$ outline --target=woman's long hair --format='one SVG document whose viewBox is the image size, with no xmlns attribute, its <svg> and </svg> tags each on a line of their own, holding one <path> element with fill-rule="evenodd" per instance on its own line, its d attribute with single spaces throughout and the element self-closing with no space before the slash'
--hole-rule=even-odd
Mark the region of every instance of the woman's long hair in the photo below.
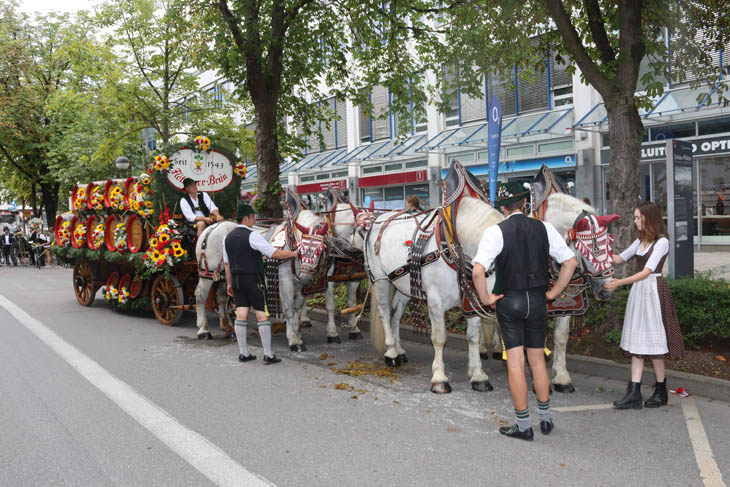
<svg viewBox="0 0 730 487">
<path fill-rule="evenodd" d="M 666 235 L 666 228 L 660 208 L 653 202 L 646 201 L 639 204 L 638 208 L 640 213 L 644 217 L 643 229 L 638 232 L 638 238 L 643 242 L 652 242 L 661 236 Z"/>
</svg>

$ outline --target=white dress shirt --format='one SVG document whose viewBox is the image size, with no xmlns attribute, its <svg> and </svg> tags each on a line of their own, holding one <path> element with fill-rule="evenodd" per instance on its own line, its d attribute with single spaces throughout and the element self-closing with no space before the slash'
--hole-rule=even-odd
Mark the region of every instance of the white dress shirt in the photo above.
<svg viewBox="0 0 730 487">
<path fill-rule="evenodd" d="M 249 238 L 249 244 L 253 249 L 258 251 L 270 259 L 276 250 L 263 236 L 251 228 L 245 225 L 239 224 L 238 227 L 246 228 L 251 231 Z M 225 244 L 226 237 L 223 242 L 223 258 L 225 263 L 229 262 Z"/>
<path fill-rule="evenodd" d="M 181 210 L 185 218 L 188 222 L 193 223 L 196 217 L 206 217 L 199 208 L 197 195 L 193 199 L 192 195 L 190 198 L 193 203 L 194 208 L 191 208 L 185 197 L 181 198 L 180 205 Z M 207 193 L 201 192 L 203 195 L 203 201 L 211 213 L 218 209 L 210 197 Z"/>
<path fill-rule="evenodd" d="M 485 230 L 478 248 L 477 254 L 472 260 L 481 264 L 485 269 L 489 269 L 491 265 L 503 249 L 504 245 L 503 235 L 499 225 L 492 225 Z M 562 263 L 576 256 L 570 249 L 563 238 L 551 223 L 542 221 L 546 229 L 549 243 L 549 255 L 558 262 Z M 519 213 L 516 212 L 509 215 L 508 218 Z"/>
<path fill-rule="evenodd" d="M 10 239 L 10 234 L 3 234 L 3 241 L 4 245 L 9 245 L 11 244 Z"/>
<path fill-rule="evenodd" d="M 655 271 L 662 257 L 669 252 L 669 242 L 667 238 L 661 237 L 654 245 L 654 249 L 645 266 L 645 268 L 649 268 L 653 272 Z M 650 246 L 644 249 L 640 249 L 641 242 L 637 238 L 629 247 L 620 254 L 621 258 L 625 261 L 627 261 L 635 255 L 644 256 L 649 249 Z"/>
</svg>

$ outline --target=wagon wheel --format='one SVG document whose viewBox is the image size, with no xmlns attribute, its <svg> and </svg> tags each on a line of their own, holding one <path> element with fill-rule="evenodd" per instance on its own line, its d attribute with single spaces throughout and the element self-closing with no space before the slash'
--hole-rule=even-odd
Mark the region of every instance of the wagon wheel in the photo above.
<svg viewBox="0 0 730 487">
<path fill-rule="evenodd" d="M 82 258 L 76 261 L 73 271 L 73 285 L 75 294 L 78 301 L 82 306 L 89 306 L 93 303 L 95 296 L 94 279 L 93 272 L 89 263 L 86 259 Z"/>
<path fill-rule="evenodd" d="M 180 319 L 183 312 L 182 307 L 184 303 L 182 288 L 177 278 L 173 276 L 168 276 L 161 274 L 154 279 L 151 289 L 151 300 L 154 313 L 159 322 L 168 326 L 177 323 Z"/>
</svg>

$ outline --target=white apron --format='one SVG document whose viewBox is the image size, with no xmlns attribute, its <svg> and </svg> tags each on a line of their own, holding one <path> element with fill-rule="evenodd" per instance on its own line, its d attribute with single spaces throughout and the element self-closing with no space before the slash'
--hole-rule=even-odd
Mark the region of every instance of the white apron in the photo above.
<svg viewBox="0 0 730 487">
<path fill-rule="evenodd" d="M 665 327 L 662 320 L 661 308 L 656 280 L 661 274 L 651 274 L 645 279 L 634 283 L 631 288 L 627 303 L 621 341 L 620 348 L 632 354 L 641 355 L 662 355 L 668 353 Z"/>
</svg>

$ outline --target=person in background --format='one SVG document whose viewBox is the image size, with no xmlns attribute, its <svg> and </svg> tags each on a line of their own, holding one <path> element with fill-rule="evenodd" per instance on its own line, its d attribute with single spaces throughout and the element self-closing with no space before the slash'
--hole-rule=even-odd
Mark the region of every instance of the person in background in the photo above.
<svg viewBox="0 0 730 487">
<path fill-rule="evenodd" d="M 198 192 L 196 181 L 190 178 L 185 178 L 183 182 L 183 188 L 186 194 L 180 199 L 180 208 L 184 216 L 186 223 L 196 228 L 198 238 L 206 227 L 217 221 L 222 221 L 223 218 L 215 204 L 207 193 L 202 192 Z"/>
<path fill-rule="evenodd" d="M 668 398 L 664 362 L 665 358 L 677 359 L 682 357 L 684 351 L 679 323 L 670 289 L 661 272 L 669 251 L 669 243 L 660 208 L 653 202 L 642 202 L 634 211 L 634 223 L 638 231 L 638 237 L 621 255 L 614 255 L 614 263 L 620 264 L 634 258 L 638 260 L 641 271 L 623 279 L 611 279 L 605 286 L 610 292 L 623 285 L 633 284 L 627 302 L 622 333 L 620 348 L 631 355 L 631 377 L 625 396 L 612 404 L 617 409 L 642 409 L 641 383 L 645 358 L 651 359 L 656 379 L 652 396 L 643 403 L 643 407 L 656 408 L 667 404 Z"/>
<path fill-rule="evenodd" d="M 589 198 L 588 197 L 584 197 L 583 196 L 582 201 L 585 203 L 590 206 L 591 206 L 591 202 Z"/>
<path fill-rule="evenodd" d="M 411 195 L 406 198 L 406 208 L 409 213 L 414 213 L 419 212 L 423 210 L 420 205 L 420 200 L 416 195 Z"/>
<path fill-rule="evenodd" d="M 2 240 L 3 246 L 3 254 L 6 265 L 10 266 L 10 258 L 12 249 L 13 241 L 14 240 L 9 228 L 9 227 L 5 226 L 3 230 Z"/>
</svg>

